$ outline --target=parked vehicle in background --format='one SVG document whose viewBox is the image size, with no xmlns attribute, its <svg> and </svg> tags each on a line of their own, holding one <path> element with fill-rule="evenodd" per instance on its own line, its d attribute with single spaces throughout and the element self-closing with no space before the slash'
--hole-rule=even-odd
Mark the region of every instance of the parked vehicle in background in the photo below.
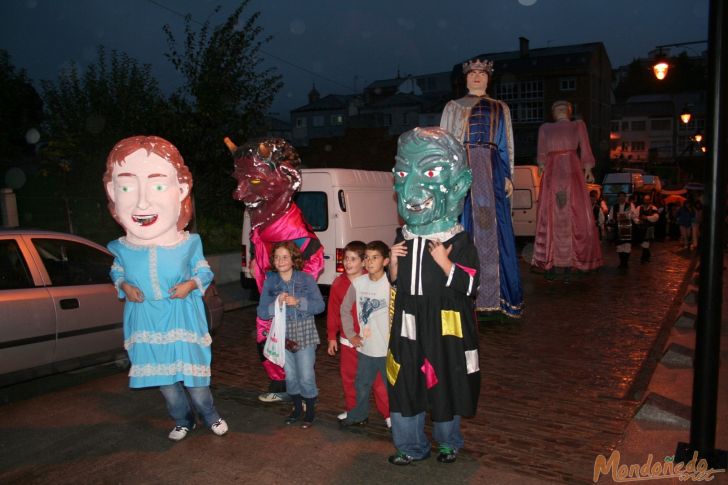
<svg viewBox="0 0 728 485">
<path fill-rule="evenodd" d="M 661 193 L 662 189 L 662 185 L 660 177 L 656 175 L 643 174 L 642 176 L 643 184 L 639 187 L 635 189 L 636 194 L 635 201 L 634 199 L 635 204 L 641 203 L 641 197 L 647 194 L 651 195 L 653 201 L 656 200 L 656 196 Z"/>
<path fill-rule="evenodd" d="M 294 200 L 302 212 L 307 223 L 312 227 L 324 248 L 324 270 L 318 281 L 319 285 L 326 287 L 331 284 L 338 274 L 343 273 L 343 249 L 347 243 L 353 240 L 368 242 L 374 240 L 381 240 L 388 245 L 393 244 L 396 234 L 396 229 L 401 225 L 398 214 L 396 202 L 396 195 L 393 189 L 393 177 L 392 172 L 320 168 L 322 169 L 302 169 L 302 189 L 294 196 Z M 255 282 L 248 268 L 250 236 L 250 220 L 246 213 L 243 218 L 241 281 L 244 287 L 251 289 L 255 288 Z"/>
<path fill-rule="evenodd" d="M 602 182 L 603 197 L 608 206 L 611 207 L 616 204 L 619 192 L 625 192 L 628 197 L 632 197 L 636 191 L 644 185 L 643 174 L 636 172 L 618 172 L 606 174 Z"/>
<path fill-rule="evenodd" d="M 513 192 L 511 204 L 513 229 L 516 237 L 534 237 L 536 232 L 536 225 L 539 194 L 540 196 L 541 177 L 538 173 L 538 165 L 516 165 L 514 169 L 512 181 L 513 183 Z"/>
<path fill-rule="evenodd" d="M 0 361 L 0 386 L 50 374 L 127 357 L 123 348 L 122 303 L 117 297 L 117 292 L 110 280 L 109 273 L 113 257 L 104 247 L 78 236 L 48 231 L 1 229 L 0 234 Z M 209 327 L 213 330 L 222 322 L 223 304 L 212 284 L 204 296 Z"/>
</svg>

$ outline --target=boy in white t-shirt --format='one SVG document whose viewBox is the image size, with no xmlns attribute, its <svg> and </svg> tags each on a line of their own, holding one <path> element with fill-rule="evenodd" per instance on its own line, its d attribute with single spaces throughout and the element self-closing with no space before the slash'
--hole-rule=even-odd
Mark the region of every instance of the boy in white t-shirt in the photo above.
<svg viewBox="0 0 728 485">
<path fill-rule="evenodd" d="M 368 273 L 355 279 L 349 288 L 341 304 L 341 317 L 343 334 L 358 351 L 358 362 L 355 382 L 356 396 L 356 405 L 348 414 L 347 418 L 340 421 L 341 426 L 364 425 L 368 422 L 370 392 L 378 372 L 381 376 L 382 380 L 386 382 L 386 358 L 389 340 L 389 312 L 390 284 L 384 270 L 389 262 L 389 247 L 381 241 L 374 241 L 367 244 L 365 252 L 365 266 Z M 351 308 L 355 301 L 360 328 L 359 334 L 354 333 L 354 324 L 351 312 L 345 310 Z M 388 411 L 385 419 L 389 422 Z"/>
</svg>

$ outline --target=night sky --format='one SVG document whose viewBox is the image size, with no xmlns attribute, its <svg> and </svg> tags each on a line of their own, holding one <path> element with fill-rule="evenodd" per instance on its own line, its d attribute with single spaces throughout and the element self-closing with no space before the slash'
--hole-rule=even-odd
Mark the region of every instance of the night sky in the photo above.
<svg viewBox="0 0 728 485">
<path fill-rule="evenodd" d="M 448 2 L 430 0 L 410 1 L 372 0 L 252 0 L 244 15 L 260 10 L 260 24 L 274 39 L 263 47 L 266 66 L 275 66 L 282 75 L 285 85 L 270 110 L 286 120 L 291 109 L 307 103 L 306 95 L 314 82 L 321 95 L 358 93 L 370 82 L 402 75 L 449 71 L 453 64 L 480 53 L 518 50 L 518 36 L 528 37 L 531 48 L 602 41 L 605 45 L 613 67 L 623 65 L 660 45 L 707 39 L 708 1 L 704 0 L 492 0 Z M 24 68 L 32 79 L 56 79 L 59 69 L 74 61 L 82 66 L 96 58 L 96 45 L 123 51 L 141 62 L 151 64 L 153 73 L 167 94 L 180 85 L 180 78 L 163 55 L 167 48 L 162 26 L 168 23 L 182 39 L 183 14 L 190 13 L 194 22 L 220 24 L 239 3 L 232 0 L 1 0 L 0 5 L 0 48 L 8 49 L 15 67 Z M 688 54 L 695 55 L 706 49 L 705 45 L 687 47 Z M 223 5 L 219 14 L 212 13 L 216 5 Z"/>
</svg>

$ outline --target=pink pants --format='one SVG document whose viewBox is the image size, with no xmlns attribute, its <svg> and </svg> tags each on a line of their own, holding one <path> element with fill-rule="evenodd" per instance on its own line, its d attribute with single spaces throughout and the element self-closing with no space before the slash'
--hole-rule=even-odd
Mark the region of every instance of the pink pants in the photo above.
<svg viewBox="0 0 728 485">
<path fill-rule="evenodd" d="M 355 381 L 358 359 L 358 353 L 356 349 L 340 344 L 340 371 L 345 401 L 345 408 L 348 412 L 355 407 L 356 403 Z M 379 374 L 373 385 L 372 392 L 374 396 L 376 408 L 385 419 L 390 416 L 387 391 L 385 384 Z"/>
</svg>

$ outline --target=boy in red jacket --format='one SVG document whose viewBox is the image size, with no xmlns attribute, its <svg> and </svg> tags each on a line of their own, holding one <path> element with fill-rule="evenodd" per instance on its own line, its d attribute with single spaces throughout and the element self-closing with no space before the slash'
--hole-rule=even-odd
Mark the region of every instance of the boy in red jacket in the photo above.
<svg viewBox="0 0 728 485">
<path fill-rule="evenodd" d="M 329 355 L 334 356 L 339 348 L 337 341 L 337 334 L 341 344 L 340 371 L 345 402 L 345 411 L 337 416 L 339 420 L 346 419 L 348 411 L 354 408 L 356 404 L 355 380 L 358 360 L 357 351 L 343 334 L 340 313 L 341 303 L 352 281 L 365 273 L 364 266 L 365 243 L 361 241 L 351 241 L 344 249 L 344 273 L 337 277 L 331 286 L 329 296 L 327 314 L 327 328 L 328 350 Z M 382 380 L 378 375 L 374 385 L 375 402 L 378 410 L 384 415 L 388 415 L 388 402 L 386 398 L 387 391 Z M 354 320 L 355 331 L 359 333 L 359 328 L 355 304 L 351 309 L 351 313 Z M 387 426 L 391 426 L 388 419 Z"/>
</svg>

